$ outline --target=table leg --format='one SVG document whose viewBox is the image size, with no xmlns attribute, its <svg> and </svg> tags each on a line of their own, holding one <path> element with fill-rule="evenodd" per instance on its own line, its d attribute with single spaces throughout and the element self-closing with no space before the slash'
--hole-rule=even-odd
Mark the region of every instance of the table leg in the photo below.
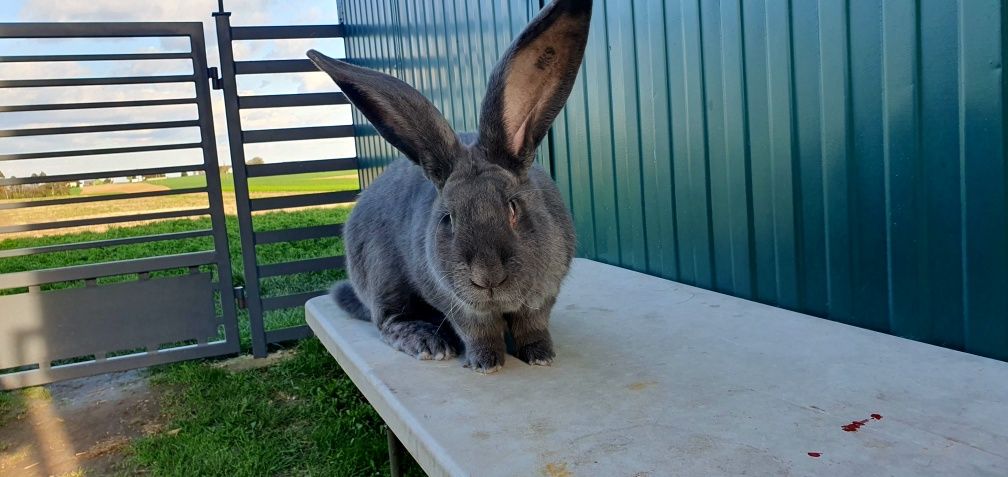
<svg viewBox="0 0 1008 477">
<path fill-rule="evenodd" d="M 390 428 L 386 427 L 386 431 L 390 464 L 391 472 L 391 477 L 402 477 L 402 458 L 404 453 L 404 449 L 401 443 Z"/>
</svg>

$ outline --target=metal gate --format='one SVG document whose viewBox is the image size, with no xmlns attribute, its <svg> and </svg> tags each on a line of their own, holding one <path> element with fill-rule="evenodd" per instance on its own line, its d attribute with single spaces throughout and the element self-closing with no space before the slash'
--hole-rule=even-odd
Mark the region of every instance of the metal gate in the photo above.
<svg viewBox="0 0 1008 477">
<path fill-rule="evenodd" d="M 257 254 L 258 246 L 342 236 L 342 224 L 336 223 L 267 231 L 256 230 L 253 213 L 335 204 L 349 204 L 355 201 L 359 190 L 315 193 L 263 198 L 254 198 L 250 195 L 249 179 L 308 173 L 357 170 L 358 166 L 356 157 L 292 161 L 264 164 L 246 165 L 245 144 L 304 140 L 354 137 L 354 125 L 340 125 L 258 130 L 243 130 L 240 110 L 348 104 L 347 98 L 340 92 L 242 96 L 238 94 L 237 76 L 310 72 L 318 71 L 308 59 L 252 61 L 234 61 L 233 41 L 336 38 L 344 36 L 343 25 L 256 26 L 230 26 L 230 14 L 221 7 L 215 16 L 221 65 L 221 84 L 224 94 L 228 133 L 234 176 L 238 221 L 242 247 L 245 283 L 243 293 L 248 310 L 253 353 L 257 357 L 265 357 L 269 344 L 295 340 L 310 336 L 311 332 L 307 325 L 272 328 L 266 319 L 266 313 L 301 307 L 308 299 L 327 293 L 323 288 L 284 295 L 269 294 L 262 286 L 263 280 L 345 268 L 344 256 L 326 256 L 290 262 L 262 264 Z"/>
<path fill-rule="evenodd" d="M 202 218 L 181 223 L 170 232 L 92 240 L 78 234 L 81 240 L 0 250 L 0 259 L 44 262 L 47 254 L 77 254 L 78 265 L 55 268 L 24 266 L 14 272 L 0 274 L 0 389 L 9 389 L 77 377 L 182 360 L 238 353 L 239 343 L 235 305 L 232 295 L 232 275 L 214 133 L 204 37 L 200 23 L 116 23 L 0 24 L 0 39 L 140 37 L 165 37 L 187 39 L 189 50 L 116 54 L 106 53 L 0 57 L 0 63 L 145 61 L 149 60 L 190 60 L 192 70 L 188 74 L 0 80 L 0 88 L 31 88 L 166 84 L 192 84 L 195 94 L 163 99 L 124 99 L 112 101 L 41 104 L 0 105 L 0 114 L 65 111 L 190 105 L 191 119 L 164 121 L 154 117 L 141 122 L 77 126 L 0 129 L 0 139 L 81 134 L 89 138 L 112 132 L 193 128 L 200 138 L 194 141 L 84 149 L 0 154 L 0 164 L 51 158 L 66 158 L 66 164 L 80 164 L 80 172 L 0 179 L 0 185 L 11 190 L 115 178 L 190 173 L 205 176 L 205 186 L 0 202 L 0 213 L 36 208 L 71 207 L 155 198 L 162 201 L 174 196 L 205 197 L 205 205 L 139 214 L 113 213 L 55 221 L 47 213 L 42 220 L 16 224 L 7 219 L 0 223 L 0 239 L 21 233 L 177 218 Z M 109 166 L 90 156 L 118 156 L 168 150 L 199 155 L 191 164 L 168 164 L 142 168 Z M 188 253 L 144 255 L 137 244 L 161 244 L 171 241 L 184 244 Z M 105 260 L 124 255 L 127 259 Z"/>
</svg>

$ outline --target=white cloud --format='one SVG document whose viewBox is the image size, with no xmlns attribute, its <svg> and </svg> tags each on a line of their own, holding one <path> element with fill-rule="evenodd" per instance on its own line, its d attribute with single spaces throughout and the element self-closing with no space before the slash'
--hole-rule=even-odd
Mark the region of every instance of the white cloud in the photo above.
<svg viewBox="0 0 1008 477">
<path fill-rule="evenodd" d="M 326 106 L 295 107 L 247 110 L 241 112 L 241 123 L 245 130 L 298 127 L 325 126 L 348 123 L 350 119 L 349 106 Z"/>
<path fill-rule="evenodd" d="M 331 78 L 323 73 L 319 72 L 304 75 L 301 79 L 301 83 L 298 88 L 297 92 L 300 93 L 323 92 L 332 91 L 338 89 Z"/>
<path fill-rule="evenodd" d="M 194 16 L 207 16 L 216 9 L 216 2 L 212 0 L 163 0 L 140 2 L 125 0 L 94 0 L 54 2 L 50 0 L 26 0 L 19 15 L 23 21 L 48 21 L 52 22 L 87 21 L 191 21 Z"/>
<path fill-rule="evenodd" d="M 121 63 L 111 70 L 111 74 L 117 75 L 142 76 L 191 74 L 193 71 L 192 61 L 180 59 L 178 60 L 144 60 L 127 63 Z"/>
<path fill-rule="evenodd" d="M 160 99 L 194 97 L 195 93 L 191 83 L 170 83 L 166 84 L 95 86 L 0 89 L 0 104 L 16 105 L 25 104 L 56 104 L 94 102 L 123 101 L 141 99 Z M 35 113 L 69 119 L 83 118 L 87 120 L 95 120 L 94 114 L 109 114 L 115 116 L 129 115 L 135 113 L 146 114 L 146 112 L 135 109 L 120 109 L 88 110 L 76 110 L 55 112 Z M 20 113 L 5 113 L 0 116 L 0 124 L 19 120 Z"/>
<path fill-rule="evenodd" d="M 26 62 L 24 63 L 0 63 L 0 79 L 4 80 L 27 79 L 44 79 L 56 77 L 70 78 L 87 76 L 89 69 L 77 62 L 54 62 L 34 63 Z M 22 96 L 25 91 L 31 92 L 29 88 L 18 91 L 13 89 L 2 89 L 12 96 Z"/>
<path fill-rule="evenodd" d="M 262 59 L 269 46 L 265 41 L 235 41 L 232 46 L 233 52 L 233 56 L 236 61 L 241 61 L 255 59 Z"/>
</svg>

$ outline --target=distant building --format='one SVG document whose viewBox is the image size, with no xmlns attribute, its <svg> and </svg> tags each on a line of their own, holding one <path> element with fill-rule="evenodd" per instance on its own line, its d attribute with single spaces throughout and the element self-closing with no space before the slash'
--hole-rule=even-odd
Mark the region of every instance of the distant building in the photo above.
<svg viewBox="0 0 1008 477">
<path fill-rule="evenodd" d="M 183 176 L 183 172 L 173 172 L 171 173 L 166 173 L 165 176 L 167 178 L 179 178 Z"/>
<path fill-rule="evenodd" d="M 125 184 L 130 182 L 130 180 L 126 177 L 115 177 L 109 181 L 113 184 Z"/>
</svg>

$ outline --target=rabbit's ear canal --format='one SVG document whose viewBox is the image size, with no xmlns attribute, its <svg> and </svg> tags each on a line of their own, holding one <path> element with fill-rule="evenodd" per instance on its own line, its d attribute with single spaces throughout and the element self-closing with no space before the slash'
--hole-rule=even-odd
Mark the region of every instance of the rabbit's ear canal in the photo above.
<svg viewBox="0 0 1008 477">
<path fill-rule="evenodd" d="M 328 74 L 337 84 L 346 96 L 375 127 L 381 135 L 409 159 L 423 167 L 428 178 L 439 187 L 444 184 L 451 172 L 454 159 L 460 155 L 461 147 L 458 137 L 447 121 L 436 107 L 414 88 L 402 81 L 386 74 L 333 59 L 314 50 L 308 50 L 307 55 L 318 68 Z"/>
<path fill-rule="evenodd" d="M 488 91 L 483 103 L 480 121 L 480 142 L 489 151 L 488 159 L 508 162 L 501 165 L 520 171 L 527 169 L 532 163 L 536 149 L 568 98 L 582 61 L 588 36 L 592 10 L 592 0 L 555 0 L 541 11 L 511 45 L 491 74 Z"/>
</svg>

